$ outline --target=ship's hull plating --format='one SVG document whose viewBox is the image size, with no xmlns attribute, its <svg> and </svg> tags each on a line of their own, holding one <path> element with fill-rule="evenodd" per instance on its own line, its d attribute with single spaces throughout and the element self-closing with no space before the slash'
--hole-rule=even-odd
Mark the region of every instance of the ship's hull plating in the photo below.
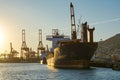
<svg viewBox="0 0 120 80">
<path fill-rule="evenodd" d="M 53 58 L 51 58 L 47 60 L 47 64 L 48 66 L 52 66 L 58 68 L 79 68 L 77 69 L 81 68 L 79 69 L 85 69 L 90 67 L 90 64 L 88 60 L 73 60 L 67 61 L 63 61 L 55 60 L 57 61 L 53 60 L 51 59 Z"/>
<path fill-rule="evenodd" d="M 47 65 L 52 66 L 59 68 L 89 68 L 90 66 L 90 60 L 94 53 L 97 47 L 97 43 L 91 43 L 93 44 L 89 43 L 73 43 L 71 44 L 65 44 L 54 50 L 54 54 L 52 53 L 48 53 L 47 58 Z"/>
</svg>

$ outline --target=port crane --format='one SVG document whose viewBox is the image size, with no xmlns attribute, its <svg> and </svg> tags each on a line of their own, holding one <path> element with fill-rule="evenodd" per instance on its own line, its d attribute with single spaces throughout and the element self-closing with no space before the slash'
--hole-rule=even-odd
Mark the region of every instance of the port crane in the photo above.
<svg viewBox="0 0 120 80">
<path fill-rule="evenodd" d="M 17 51 L 13 49 L 12 44 L 12 42 L 10 42 L 10 52 L 11 58 L 17 57 L 18 52 Z"/>
<path fill-rule="evenodd" d="M 24 59 L 29 59 L 29 48 L 27 47 L 25 34 L 25 29 L 22 29 L 22 40 L 21 53 L 21 58 Z"/>
<path fill-rule="evenodd" d="M 39 29 L 39 34 L 38 32 L 39 36 L 39 43 L 37 49 L 37 53 L 38 59 L 40 55 L 44 50 L 45 52 L 45 47 L 43 47 L 42 38 L 42 29 Z"/>
<path fill-rule="evenodd" d="M 13 51 L 12 42 L 10 42 L 10 53 L 12 56 L 13 58 Z"/>
</svg>

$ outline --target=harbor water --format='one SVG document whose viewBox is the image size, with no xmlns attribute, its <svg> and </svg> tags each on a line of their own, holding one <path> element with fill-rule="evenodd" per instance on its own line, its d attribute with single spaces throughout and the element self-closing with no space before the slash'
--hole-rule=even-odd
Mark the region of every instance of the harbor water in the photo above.
<svg viewBox="0 0 120 80">
<path fill-rule="evenodd" d="M 115 71 L 110 68 L 100 68 L 92 67 L 91 69 L 87 70 L 70 69 L 59 69 L 51 67 L 49 67 L 46 65 L 41 64 L 37 63 L 0 63 L 0 80 L 120 80 L 120 76 L 119 71 Z"/>
</svg>

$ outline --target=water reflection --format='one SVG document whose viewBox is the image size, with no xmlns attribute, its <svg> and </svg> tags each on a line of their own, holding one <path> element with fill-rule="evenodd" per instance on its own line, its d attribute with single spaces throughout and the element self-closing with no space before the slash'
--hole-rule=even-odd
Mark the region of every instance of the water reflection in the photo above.
<svg viewBox="0 0 120 80">
<path fill-rule="evenodd" d="M 120 80 L 120 76 L 119 71 L 113 71 L 112 69 L 100 68 L 92 68 L 88 70 L 84 70 L 72 69 L 59 69 L 51 67 L 46 66 L 48 65 L 43 65 L 35 63 L 25 63 L 21 64 L 23 63 L 9 64 L 11 63 L 7 64 L 7 63 L 5 64 L 0 64 L 0 80 Z"/>
</svg>

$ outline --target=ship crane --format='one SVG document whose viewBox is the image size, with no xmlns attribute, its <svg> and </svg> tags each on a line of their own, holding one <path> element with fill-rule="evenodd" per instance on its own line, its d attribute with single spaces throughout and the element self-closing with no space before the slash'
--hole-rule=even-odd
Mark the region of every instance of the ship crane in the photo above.
<svg viewBox="0 0 120 80">
<path fill-rule="evenodd" d="M 71 24 L 71 38 L 72 40 L 77 39 L 76 28 L 75 20 L 74 11 L 74 7 L 72 3 L 70 3 L 70 12 Z"/>
<path fill-rule="evenodd" d="M 37 49 L 37 53 L 39 55 L 37 55 L 39 59 L 40 52 L 41 53 L 46 50 L 45 49 L 43 46 L 42 39 L 42 29 L 39 29 L 39 43 Z"/>
<path fill-rule="evenodd" d="M 25 38 L 26 40 L 25 35 L 25 29 L 22 29 L 22 40 L 21 53 L 21 58 L 24 59 L 28 59 L 29 57 L 29 49 L 26 44 L 26 42 Z"/>
</svg>

